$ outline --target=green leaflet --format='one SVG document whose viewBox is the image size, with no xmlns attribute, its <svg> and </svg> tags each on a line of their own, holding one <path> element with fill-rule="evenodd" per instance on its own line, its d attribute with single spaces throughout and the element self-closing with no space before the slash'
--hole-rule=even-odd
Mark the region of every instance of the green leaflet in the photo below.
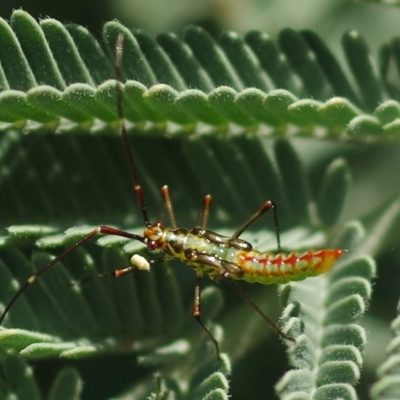
<svg viewBox="0 0 400 400">
<path fill-rule="evenodd" d="M 9 395 L 19 399 L 32 399 L 37 400 L 42 399 L 39 390 L 34 378 L 33 370 L 22 358 L 10 355 L 7 357 L 2 357 L 1 366 L 2 371 L 1 382 L 1 387 L 0 394 L 2 398 L 8 398 Z M 52 386 L 49 394 L 47 398 L 50 400 L 60 399 L 71 400 L 78 398 L 82 392 L 82 382 L 76 370 L 69 368 L 64 368 L 57 376 Z"/>
<path fill-rule="evenodd" d="M 166 219 L 159 202 L 159 187 L 169 184 L 179 227 L 197 227 L 202 198 L 208 192 L 214 196 L 209 228 L 228 236 L 266 200 L 273 199 L 278 206 L 284 250 L 330 247 L 348 248 L 350 254 L 325 277 L 286 286 L 281 292 L 285 309 L 281 326 L 297 339 L 288 351 L 292 369 L 275 386 L 281 398 L 354 398 L 366 340 L 365 331 L 358 323 L 370 298 L 374 264 L 368 255 L 377 255 L 389 240 L 397 241 L 398 179 L 392 172 L 398 158 L 393 145 L 389 151 L 384 146 L 398 137 L 399 104 L 395 85 L 382 70 L 377 74 L 374 59 L 360 35 L 349 31 L 342 39 L 351 75 L 315 32 L 283 30 L 276 41 L 256 30 L 241 36 L 231 31 L 216 40 L 198 27 L 188 27 L 182 38 L 167 32 L 154 38 L 141 31 L 131 32 L 117 22 L 106 23 L 103 34 L 107 52 L 85 28 L 48 19 L 39 23 L 22 11 L 15 11 L 9 24 L 2 20 L 0 26 L 0 116 L 2 132 L 0 139 L 0 224 L 3 229 L 0 241 L 0 299 L 3 306 L 30 274 L 98 224 L 109 224 L 141 233 L 142 222 L 132 193 L 115 104 L 114 46 L 118 31 L 125 34 L 123 61 L 123 107 L 151 220 Z M 230 362 L 245 360 L 248 373 L 258 372 L 270 381 L 260 391 L 265 398 L 280 375 L 279 354 L 259 351 L 260 345 L 273 334 L 256 313 L 245 304 L 239 306 L 221 281 L 225 301 L 223 317 L 219 317 L 223 295 L 214 287 L 203 290 L 204 320 L 222 343 L 223 362 L 216 362 L 213 347 L 191 317 L 193 274 L 186 265 L 172 264 L 117 280 L 69 286 L 84 277 L 126 266 L 130 255 L 142 250 L 141 245 L 116 238 L 100 238 L 75 252 L 28 289 L 11 310 L 5 326 L 13 329 L 0 331 L 0 346 L 43 365 L 41 359 L 67 358 L 76 369 L 61 370 L 49 395 L 54 398 L 75 398 L 86 388 L 106 394 L 103 384 L 112 382 L 114 398 L 227 399 L 230 384 L 253 385 L 245 373 L 230 377 Z M 277 250 L 272 222 L 267 215 L 242 236 L 260 250 Z M 265 294 L 265 288 L 245 286 L 266 313 L 279 309 L 274 294 Z M 22 382 L 24 373 L 16 372 L 16 386 L 34 394 L 35 379 Z M 369 161 L 361 166 L 364 179 L 352 179 L 350 173 L 362 158 Z M 394 40 L 384 57 L 397 64 L 398 45 Z M 365 237 L 358 219 L 368 217 Z M 386 179 L 371 178 L 371 172 L 379 171 Z M 274 361 L 274 369 L 265 367 L 268 357 Z M 370 140 L 383 144 L 380 148 L 368 146 Z M 87 377 L 86 361 L 95 378 Z M 153 379 L 153 370 L 161 373 L 161 379 Z M 2 356 L 4 364 L 15 358 Z M 14 374 L 4 374 L 8 384 Z M 209 321 L 223 323 L 223 329 Z M 21 372 L 26 366 L 21 358 Z"/>
<path fill-rule="evenodd" d="M 281 399 L 288 399 L 298 396 L 308 396 L 314 399 L 330 399 L 333 395 L 351 399 L 357 399 L 353 386 L 359 381 L 362 362 L 361 355 L 365 348 L 367 339 L 365 330 L 357 324 L 364 313 L 372 292 L 371 280 L 375 275 L 375 264 L 371 258 L 349 255 L 347 259 L 342 260 L 329 272 L 317 278 L 285 285 L 281 291 L 286 305 L 282 318 L 284 330 L 296 339 L 296 344 L 288 343 L 288 355 L 291 366 L 296 368 L 286 373 L 274 388 Z M 342 240 L 349 235 L 345 230 L 342 234 Z M 354 230 L 353 225 L 349 224 L 347 230 Z M 353 242 L 350 247 L 354 247 L 357 242 Z"/>
<path fill-rule="evenodd" d="M 194 386 L 201 397 L 213 387 L 217 396 L 227 390 L 223 377 L 212 378 L 219 367 L 215 360 L 214 350 L 201 330 L 192 320 L 189 303 L 185 311 L 180 293 L 184 287 L 192 287 L 194 278 L 182 280 L 168 268 L 160 266 L 150 273 L 142 271 L 120 280 L 89 283 L 71 287 L 68 283 L 79 281 L 82 277 L 91 276 L 128 265 L 128 255 L 138 251 L 144 246 L 121 239 L 104 237 L 97 240 L 98 244 L 79 249 L 64 260 L 65 268 L 61 265 L 55 267 L 30 287 L 10 312 L 6 325 L 26 328 L 51 333 L 49 337 L 38 340 L 27 331 L 18 332 L 8 331 L 9 335 L 2 345 L 19 351 L 21 355 L 33 359 L 55 356 L 71 359 L 81 359 L 96 355 L 124 352 L 144 352 L 138 359 L 146 365 L 161 368 L 163 378 L 170 374 L 170 365 L 176 365 L 178 376 L 187 370 L 186 359 L 195 364 L 195 371 L 206 354 L 211 363 Z M 269 170 L 271 188 L 279 198 L 280 223 L 292 224 L 291 229 L 282 228 L 282 242 L 285 248 L 305 248 L 322 246 L 326 239 L 324 231 L 310 225 L 307 205 L 311 200 L 306 186 L 307 179 L 297 155 L 288 142 L 277 142 L 274 157 L 282 168 L 282 177 L 276 171 L 270 158 L 263 153 L 258 141 L 239 140 L 235 141 L 206 140 L 185 143 L 184 150 L 192 163 L 207 155 L 209 171 L 228 170 L 229 164 L 221 162 L 234 153 L 238 162 L 233 167 L 236 176 L 251 185 L 262 200 L 261 184 Z M 30 248 L 36 243 L 42 250 L 58 252 L 92 230 L 90 226 L 67 230 L 65 235 L 58 234 L 56 229 L 28 225 L 9 228 L 10 236 L 4 238 L 1 258 L 4 263 L 4 277 L 13 274 L 6 280 L 1 281 L 5 288 L 1 293 L 4 303 L 10 298 L 13 288 L 13 279 L 24 280 L 38 267 L 46 264 L 50 258 L 46 253 L 35 253 L 31 260 L 17 248 Z M 229 179 L 225 181 L 228 198 L 221 197 L 219 207 L 235 215 L 235 210 L 242 209 L 243 218 L 247 217 L 257 204 L 252 198 L 243 198 L 235 187 L 241 183 Z M 242 236 L 261 249 L 276 249 L 274 233 L 264 230 L 247 232 Z M 222 306 L 217 291 L 203 290 L 203 313 L 211 319 Z M 267 327 L 261 323 L 257 333 L 241 350 L 252 347 L 265 336 Z M 221 183 L 207 180 L 197 170 L 195 175 L 203 185 L 210 184 L 213 191 L 221 193 Z M 240 332 L 246 335 L 242 330 L 232 327 L 227 330 L 234 340 L 227 344 L 227 350 L 234 354 L 236 350 L 235 334 Z M 252 174 L 251 169 L 245 162 L 247 152 L 254 155 L 257 150 L 261 156 L 253 160 L 257 174 Z M 199 335 L 208 348 L 206 353 L 202 347 L 193 347 Z M 147 395 L 153 390 L 154 383 L 150 378 L 145 386 Z M 297 176 L 289 175 L 289 165 L 296 166 Z M 297 191 L 297 202 L 288 201 L 293 190 Z M 260 317 L 250 308 L 247 313 L 251 319 Z M 297 180 L 304 185 L 295 190 L 292 183 Z M 245 327 L 246 316 L 235 322 Z M 229 228 L 217 229 L 222 234 L 230 234 Z M 241 221 L 241 216 L 237 214 L 231 224 Z M 142 393 L 143 383 L 138 382 L 138 390 Z M 178 266 L 190 274 L 187 266 Z M 260 221 L 259 226 L 264 226 L 268 221 Z M 295 221 L 305 221 L 302 227 Z M 28 324 L 27 315 L 34 319 Z M 133 231 L 141 231 L 137 225 Z M 178 218 L 183 213 L 178 209 Z M 99 205 L 93 204 L 92 211 Z M 133 339 L 134 346 L 128 346 Z"/>
<path fill-rule="evenodd" d="M 370 391 L 371 398 L 375 400 L 382 399 L 388 399 L 395 398 L 399 392 L 399 387 L 400 381 L 398 371 L 398 366 L 399 358 L 398 354 L 399 346 L 399 317 L 398 317 L 392 321 L 391 328 L 395 336 L 386 347 L 386 353 L 387 357 L 385 361 L 381 364 L 377 370 L 378 381 L 373 386 Z"/>
<path fill-rule="evenodd" d="M 342 131 L 341 136 L 358 140 L 389 138 L 396 136 L 396 121 L 387 112 L 384 121 L 362 113 L 367 112 L 382 116 L 386 103 L 381 104 L 385 97 L 385 79 L 379 77 L 364 39 L 357 32 L 349 31 L 343 37 L 343 47 L 358 87 L 354 87 L 329 49 L 316 34 L 310 31 L 299 32 L 289 29 L 282 30 L 278 39 L 279 46 L 263 33 L 254 31 L 242 38 L 233 32 L 226 33 L 217 41 L 199 27 L 187 27 L 182 39 L 170 34 L 162 34 L 155 39 L 140 30 L 133 33 L 114 20 L 104 25 L 103 36 L 108 51 L 108 55 L 88 31 L 76 25 L 63 25 L 52 19 L 46 19 L 38 23 L 24 11 L 18 10 L 13 13 L 10 24 L 1 19 L 0 28 L 2 32 L 0 56 L 4 89 L 0 96 L 0 122 L 30 131 L 53 129 L 64 132 L 110 130 L 116 121 L 115 102 L 105 107 L 101 84 L 115 77 L 113 66 L 116 38 L 121 31 L 124 35 L 124 44 L 122 66 L 125 82 L 124 89 L 125 117 L 136 124 L 130 129 L 134 132 L 159 131 L 170 134 L 195 134 L 203 131 L 204 122 L 211 133 L 235 133 L 235 125 L 242 127 L 244 133 L 249 131 L 261 135 L 273 133 L 278 135 L 290 125 L 297 126 L 297 136 L 318 136 L 322 127 L 325 137 L 334 137 Z M 354 94 L 361 89 L 361 97 Z M 387 103 L 393 106 L 394 99 Z"/>
</svg>

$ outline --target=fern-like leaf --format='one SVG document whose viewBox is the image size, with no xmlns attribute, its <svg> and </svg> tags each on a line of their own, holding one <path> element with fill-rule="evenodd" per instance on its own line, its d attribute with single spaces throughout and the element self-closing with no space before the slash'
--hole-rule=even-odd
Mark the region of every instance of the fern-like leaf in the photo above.
<svg viewBox="0 0 400 400">
<path fill-rule="evenodd" d="M 105 25 L 103 33 L 106 51 L 85 28 L 48 19 L 38 22 L 21 10 L 14 12 L 9 23 L 0 19 L 0 117 L 2 132 L 0 139 L 0 219 L 3 230 L 0 242 L 0 298 L 3 308 L 27 277 L 100 223 L 142 232 L 141 212 L 135 206 L 124 150 L 118 133 L 120 125 L 115 98 L 117 84 L 121 86 L 124 111 L 137 168 L 152 222 L 159 208 L 159 186 L 169 183 L 179 227 L 198 226 L 200 201 L 206 192 L 215 196 L 209 228 L 229 236 L 268 198 L 277 203 L 284 250 L 336 247 L 350 250 L 329 275 L 283 287 L 282 298 L 285 308 L 281 327 L 297 341 L 288 351 L 293 368 L 276 385 L 280 398 L 353 398 L 362 363 L 360 355 L 365 345 L 365 331 L 357 324 L 370 298 L 374 264 L 367 254 L 375 255 L 383 247 L 399 213 L 396 200 L 374 226 L 379 232 L 378 239 L 370 230 L 365 237 L 360 222 L 342 222 L 367 215 L 375 217 L 380 205 L 398 195 L 394 178 L 389 190 L 380 190 L 379 202 L 372 200 L 347 209 L 353 183 L 349 168 L 360 150 L 352 143 L 344 143 L 343 138 L 366 145 L 371 139 L 383 143 L 398 136 L 399 99 L 384 100 L 397 88 L 383 67 L 379 72 L 363 38 L 355 32 L 345 33 L 343 43 L 352 77 L 315 32 L 283 30 L 275 42 L 262 32 L 248 32 L 243 38 L 230 31 L 217 40 L 198 27 L 187 27 L 182 38 L 166 32 L 154 38 L 142 31 L 132 32 L 115 21 Z M 103 238 L 78 249 L 29 287 L 13 306 L 0 333 L 1 359 L 8 363 L 8 352 L 17 353 L 41 366 L 41 360 L 59 357 L 73 363 L 91 363 L 89 369 L 104 371 L 118 357 L 112 381 L 128 370 L 128 379 L 112 393 L 120 398 L 227 398 L 231 359 L 238 362 L 267 338 L 269 330 L 256 312 L 237 308 L 228 291 L 222 328 L 211 323 L 222 309 L 221 291 L 213 286 L 202 291 L 204 318 L 225 351 L 219 363 L 205 333 L 191 320 L 193 274 L 186 265 L 157 266 L 151 273 L 141 271 L 121 279 L 73 285 L 80 279 L 126 266 L 130 255 L 142 251 L 142 245 L 117 238 Z M 271 222 L 262 220 L 242 236 L 259 250 L 277 250 Z M 80 379 L 72 368 L 62 371 L 49 396 L 55 399 L 67 384 L 66 398 L 79 395 L 85 368 L 77 368 L 83 374 Z M 124 33 L 123 83 L 115 82 L 114 62 L 116 37 Z M 263 309 L 274 301 L 260 289 L 246 286 Z M 386 61 L 397 58 L 398 48 L 393 41 L 385 53 Z M 101 379 L 97 378 L 82 389 L 103 392 Z M 143 367 L 160 372 L 160 378 L 143 377 Z M 124 369 L 122 353 L 131 361 Z M 36 385 L 34 381 L 16 385 Z"/>
<path fill-rule="evenodd" d="M 375 274 L 375 264 L 370 258 L 360 257 L 353 257 L 343 261 L 330 273 L 315 279 L 286 285 L 282 291 L 287 306 L 282 316 L 285 330 L 296 337 L 296 344 L 289 346 L 288 352 L 291 365 L 295 368 L 285 374 L 276 387 L 277 393 L 281 399 L 299 398 L 328 399 L 335 397 L 350 399 L 357 399 L 354 385 L 359 381 L 362 362 L 361 355 L 366 345 L 366 332 L 358 323 L 365 310 L 371 295 L 371 279 Z M 352 231 L 353 227 L 349 225 L 348 229 Z M 348 235 L 347 231 L 342 234 Z"/>
<path fill-rule="evenodd" d="M 133 131 L 161 131 L 169 134 L 202 132 L 205 124 L 211 132 L 233 132 L 236 125 L 259 134 L 283 132 L 290 125 L 296 126 L 298 136 L 317 135 L 321 127 L 325 135 L 334 137 L 336 132 L 345 131 L 347 137 L 363 140 L 367 137 L 391 137 L 396 134 L 393 119 L 382 121 L 371 113 L 381 116 L 380 110 L 390 105 L 380 105 L 384 98 L 385 84 L 380 79 L 363 38 L 357 32 L 347 32 L 343 38 L 343 45 L 358 87 L 354 88 L 338 62 L 320 38 L 310 31 L 298 32 L 287 29 L 280 33 L 279 48 L 260 32 L 250 32 L 244 39 L 233 33 L 224 34 L 217 43 L 203 30 L 193 27 L 186 28 L 183 41 L 172 35 L 162 34 L 155 40 L 140 30 L 133 34 L 117 22 L 110 22 L 104 26 L 103 37 L 112 59 L 117 36 L 121 32 L 125 35 L 123 65 L 124 79 L 129 79 L 124 86 L 125 117 L 135 123 Z M 116 82 L 106 80 L 114 78 L 112 63 L 89 32 L 75 25 L 64 26 L 55 20 L 45 19 L 39 24 L 27 14 L 20 10 L 13 13 L 10 24 L 1 19 L 0 58 L 2 62 L 3 90 L 0 96 L 0 120 L 29 131 L 52 128 L 60 131 L 109 129 L 117 119 L 113 91 Z M 362 91 L 361 98 L 355 94 L 358 88 Z"/>
<path fill-rule="evenodd" d="M 373 400 L 393 399 L 397 397 L 400 391 L 400 377 L 398 371 L 399 355 L 398 357 L 399 347 L 399 336 L 400 332 L 399 327 L 399 316 L 392 322 L 391 327 L 395 336 L 386 348 L 387 358 L 380 366 L 377 371 L 377 374 L 379 379 L 371 389 L 370 393 Z M 398 310 L 399 312 L 399 305 Z"/>
</svg>

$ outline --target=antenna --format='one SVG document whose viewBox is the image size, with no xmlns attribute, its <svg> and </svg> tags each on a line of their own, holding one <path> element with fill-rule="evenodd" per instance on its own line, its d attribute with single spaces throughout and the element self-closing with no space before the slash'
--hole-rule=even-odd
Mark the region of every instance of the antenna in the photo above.
<svg viewBox="0 0 400 400">
<path fill-rule="evenodd" d="M 128 136 L 124 120 L 123 105 L 122 78 L 122 61 L 124 37 L 122 33 L 119 33 L 117 39 L 115 50 L 116 57 L 115 66 L 115 74 L 117 83 L 116 86 L 116 95 L 117 111 L 121 124 L 121 131 L 127 156 L 133 184 L 133 188 L 139 205 L 140 207 L 144 223 L 146 227 L 150 227 L 152 225 L 149 221 L 147 210 L 145 205 L 144 194 L 140 184 L 133 156 L 130 142 Z"/>
<path fill-rule="evenodd" d="M 139 241 L 146 244 L 146 238 L 142 236 L 111 227 L 102 225 L 90 232 L 62 253 L 56 257 L 49 263 L 41 268 L 27 279 L 17 291 L 11 299 L 0 316 L 0 325 L 2 324 L 7 314 L 14 304 L 30 285 L 34 283 L 39 277 L 72 252 L 98 234 L 102 234 L 113 235 Z M 144 201 L 143 193 L 139 183 L 128 137 L 123 117 L 122 93 L 120 80 L 121 72 L 121 63 L 123 47 L 123 35 L 119 33 L 116 45 L 116 63 L 115 68 L 117 81 L 116 88 L 116 98 L 118 114 L 121 121 L 121 131 L 126 151 L 134 185 L 134 190 L 140 206 L 144 222 L 147 227 L 151 226 L 148 217 Z M 132 261 L 132 266 L 123 270 L 116 270 L 107 276 L 113 276 L 118 277 L 133 271 L 135 266 Z"/>
</svg>

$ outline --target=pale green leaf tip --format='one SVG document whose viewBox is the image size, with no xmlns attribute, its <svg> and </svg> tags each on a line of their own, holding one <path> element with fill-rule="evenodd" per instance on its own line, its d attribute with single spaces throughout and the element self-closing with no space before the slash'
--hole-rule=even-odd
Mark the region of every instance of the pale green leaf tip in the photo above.
<svg viewBox="0 0 400 400">
<path fill-rule="evenodd" d="M 103 34 L 112 55 L 117 33 L 124 31 L 127 56 L 142 59 L 135 68 L 131 65 L 125 72 L 130 83 L 143 86 L 142 99 L 125 92 L 124 96 L 127 103 L 139 105 L 134 112 L 127 111 L 127 118 L 131 117 L 137 131 L 142 131 L 144 122 L 173 122 L 181 126 L 180 133 L 196 134 L 202 130 L 202 123 L 210 124 L 218 132 L 227 128 L 226 122 L 241 125 L 245 131 L 265 135 L 273 128 L 293 124 L 298 126 L 298 135 L 309 136 L 315 127 L 315 137 L 336 137 L 338 129 L 345 131 L 349 138 L 391 137 L 397 133 L 389 126 L 397 120 L 396 105 L 393 100 L 375 106 L 378 119 L 370 115 L 365 115 L 347 99 L 339 96 L 332 97 L 322 90 L 320 94 L 325 94 L 326 98 L 316 99 L 301 98 L 289 90 L 283 88 L 266 91 L 267 84 L 262 76 L 258 77 L 260 88 L 255 87 L 255 82 L 246 87 L 246 78 L 241 70 L 241 59 L 230 53 L 230 43 L 242 49 L 246 42 L 235 34 L 223 35 L 220 42 L 215 42 L 208 33 L 197 27 L 186 29 L 185 42 L 175 37 L 175 45 L 183 51 L 185 46 L 189 46 L 200 60 L 190 60 L 198 68 L 197 75 L 187 70 L 186 60 L 175 58 L 173 52 L 163 69 L 171 69 L 169 76 L 172 82 L 158 83 L 155 71 L 151 70 L 152 62 L 151 55 L 142 52 L 138 43 L 147 36 L 142 32 L 137 32 L 138 38 L 117 21 L 106 23 Z M 35 37 L 41 37 L 43 64 L 48 71 L 49 81 L 47 85 L 30 87 L 30 101 L 21 100 L 15 103 L 12 97 L 17 91 L 10 89 L 3 91 L 0 100 L 1 105 L 0 120 L 24 127 L 28 130 L 38 130 L 38 125 L 34 121 L 48 128 L 51 124 L 60 132 L 71 130 L 71 124 L 67 124 L 59 117 L 68 118 L 80 128 L 97 130 L 99 123 L 92 124 L 91 119 L 99 120 L 111 129 L 115 129 L 116 113 L 107 106 L 99 92 L 103 89 L 101 85 L 96 90 L 91 79 L 98 71 L 89 69 L 104 68 L 103 76 L 108 78 L 108 83 L 112 83 L 112 63 L 96 42 L 94 56 L 102 60 L 90 61 L 91 54 L 80 54 L 80 49 L 68 35 L 68 31 L 57 20 L 45 19 L 39 24 L 25 12 L 14 11 L 10 30 L 19 29 L 16 39 L 28 45 L 32 41 L 30 28 L 35 31 Z M 71 63 L 70 68 L 57 70 L 57 61 L 45 47 L 46 38 L 52 46 L 52 41 L 60 38 L 68 46 L 70 57 L 63 60 Z M 196 91 L 210 104 L 200 112 L 194 104 L 186 103 L 185 108 L 179 105 L 186 92 L 191 93 L 197 84 L 201 86 Z M 42 90 L 44 94 L 52 86 L 63 86 L 62 79 L 74 81 L 61 89 L 57 87 L 61 96 L 59 101 L 49 101 L 36 95 Z M 265 115 L 249 106 L 244 98 L 248 94 L 255 95 L 254 89 L 264 96 L 261 105 Z M 299 34 L 292 30 L 282 30 L 281 35 L 283 52 L 287 51 L 286 46 L 299 41 Z M 276 72 L 265 67 L 261 59 L 256 67 L 253 61 L 247 60 L 249 68 L 254 68 L 253 76 L 263 73 L 267 76 Z M 247 46 L 254 47 L 254 56 L 259 58 L 257 33 L 253 31 L 253 36 L 249 35 Z M 165 52 L 168 57 L 169 48 L 152 41 L 154 51 Z M 61 76 L 68 71 L 77 73 L 75 79 Z M 218 84 L 213 88 L 211 81 L 206 79 L 208 73 Z M 295 78 L 308 80 L 304 72 Z M 295 79 L 287 68 L 288 81 Z M 174 128 L 167 123 L 166 130 L 173 133 Z M 28 62 L 26 67 L 33 79 L 35 70 L 30 72 Z M 313 89 L 304 84 L 311 93 L 311 97 L 315 96 Z M 316 134 L 323 127 L 325 135 Z M 268 77 L 272 80 L 280 78 L 273 75 Z M 179 92 L 173 85 L 179 82 Z M 327 87 L 335 82 L 323 82 Z M 149 132 L 153 131 L 154 125 L 149 125 Z M 82 35 L 90 35 L 87 31 L 82 31 Z M 347 79 L 343 73 L 341 79 Z M 280 135 L 280 127 L 276 132 Z M 233 126 L 227 130 L 234 130 Z"/>
</svg>

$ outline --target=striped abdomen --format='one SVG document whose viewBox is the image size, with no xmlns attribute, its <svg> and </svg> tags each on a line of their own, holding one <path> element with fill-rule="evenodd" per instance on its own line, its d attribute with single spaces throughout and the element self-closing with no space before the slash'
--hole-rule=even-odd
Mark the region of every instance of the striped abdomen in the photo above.
<svg viewBox="0 0 400 400">
<path fill-rule="evenodd" d="M 330 269 L 338 258 L 343 255 L 343 250 L 338 249 L 311 250 L 302 252 L 280 253 L 262 253 L 252 249 L 250 244 L 240 239 L 234 239 L 216 234 L 214 232 L 197 229 L 189 230 L 177 229 L 175 230 L 165 230 L 159 244 L 159 249 L 165 251 L 170 257 L 177 258 L 189 265 L 200 275 L 206 274 L 213 279 L 221 277 L 226 273 L 233 279 L 241 279 L 251 283 L 256 282 L 264 284 L 281 284 L 319 275 Z"/>
<path fill-rule="evenodd" d="M 324 250 L 284 253 L 261 253 L 254 250 L 248 251 L 241 251 L 237 256 L 237 264 L 241 267 L 244 272 L 242 279 L 248 282 L 256 282 L 264 284 L 282 284 L 291 281 L 303 280 L 308 277 L 316 276 L 325 272 L 331 268 L 337 259 L 343 255 L 343 250 L 337 249 L 324 249 Z"/>
</svg>

